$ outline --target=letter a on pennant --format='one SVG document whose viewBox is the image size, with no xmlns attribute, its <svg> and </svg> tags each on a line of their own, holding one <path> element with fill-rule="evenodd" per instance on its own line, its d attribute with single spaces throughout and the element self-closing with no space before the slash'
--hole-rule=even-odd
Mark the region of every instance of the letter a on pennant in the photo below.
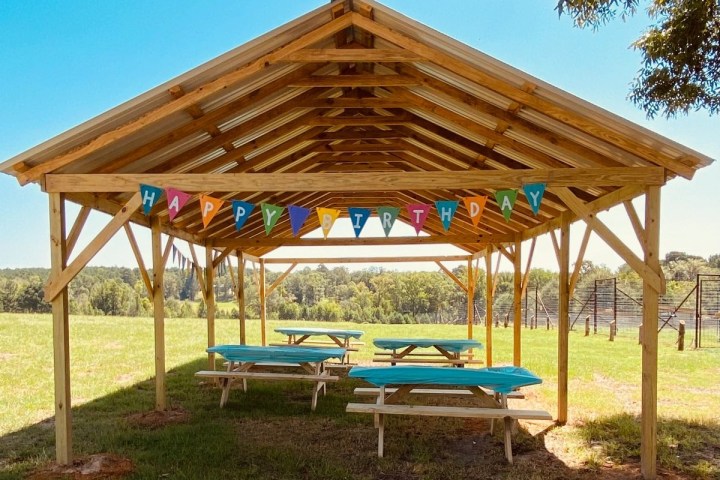
<svg viewBox="0 0 720 480">
<path fill-rule="evenodd" d="M 427 204 L 408 204 L 406 207 L 408 213 L 410 217 L 411 224 L 415 229 L 418 236 L 428 216 L 431 205 Z"/>
<path fill-rule="evenodd" d="M 271 231 L 276 224 L 284 209 L 283 207 L 265 203 L 261 203 L 261 211 L 263 219 L 264 226 L 266 231 L 266 235 L 269 235 Z"/>
<path fill-rule="evenodd" d="M 323 234 L 326 239 L 331 229 L 334 224 L 340 213 L 340 210 L 336 209 L 318 207 L 317 212 L 321 228 L 322 228 Z"/>
<path fill-rule="evenodd" d="M 399 213 L 400 208 L 396 207 L 384 206 L 377 208 L 378 215 L 380 219 L 382 227 L 385 233 L 386 237 L 388 237 L 391 230 Z"/>
<path fill-rule="evenodd" d="M 140 189 L 142 199 L 142 203 L 144 214 L 148 216 L 152 208 L 160 199 L 163 193 L 163 189 L 151 185 L 141 184 Z"/>
<path fill-rule="evenodd" d="M 447 232 L 450 228 L 451 222 L 456 212 L 459 202 L 452 200 L 441 200 L 435 202 L 436 208 L 441 220 L 445 231 Z"/>
<path fill-rule="evenodd" d="M 297 236 L 300 230 L 304 224 L 310 214 L 311 210 L 300 206 L 291 205 L 287 207 L 290 218 L 291 227 L 293 232 L 293 235 Z"/>
<path fill-rule="evenodd" d="M 473 225 L 477 227 L 479 223 L 481 217 L 487 200 L 487 196 L 478 196 L 474 197 L 467 197 L 463 198 L 464 203 L 467 209 L 473 223 Z"/>
<path fill-rule="evenodd" d="M 179 212 L 185 205 L 191 196 L 190 194 L 183 192 L 173 188 L 167 188 L 166 193 L 168 208 L 169 220 L 172 222 Z"/>
<path fill-rule="evenodd" d="M 500 190 L 496 192 L 495 197 L 498 204 L 507 223 L 510 218 L 517 196 L 517 190 Z"/>
<path fill-rule="evenodd" d="M 366 223 L 371 214 L 371 210 L 367 208 L 353 207 L 349 207 L 348 211 L 351 222 L 356 238 L 359 238 L 360 234 Z"/>
<path fill-rule="evenodd" d="M 204 228 L 206 228 L 210 222 L 219 211 L 224 202 L 222 199 L 217 199 L 209 196 L 203 195 L 199 196 L 200 201 L 200 205 L 203 223 Z"/>
<path fill-rule="evenodd" d="M 539 212 L 540 206 L 544 193 L 546 185 L 545 183 L 539 183 L 535 184 L 528 184 L 523 187 L 525 195 L 532 210 L 535 216 L 537 216 Z"/>
<path fill-rule="evenodd" d="M 254 208 L 255 205 L 244 201 L 237 200 L 233 200 L 232 203 L 233 214 L 235 222 L 236 230 L 239 231 L 243 227 Z"/>
</svg>

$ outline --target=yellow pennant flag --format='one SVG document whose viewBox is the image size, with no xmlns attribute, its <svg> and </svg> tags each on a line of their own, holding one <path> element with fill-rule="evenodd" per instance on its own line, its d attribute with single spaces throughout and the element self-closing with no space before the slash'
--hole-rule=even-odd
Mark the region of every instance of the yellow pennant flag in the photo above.
<svg viewBox="0 0 720 480">
<path fill-rule="evenodd" d="M 200 194 L 199 197 L 201 211 L 203 223 L 204 228 L 206 228 L 210 222 L 219 211 L 224 202 L 223 200 Z"/>
<path fill-rule="evenodd" d="M 318 207 L 317 211 L 319 222 L 323 232 L 323 234 L 326 239 L 334 223 L 339 216 L 341 210 L 335 209 Z"/>
</svg>

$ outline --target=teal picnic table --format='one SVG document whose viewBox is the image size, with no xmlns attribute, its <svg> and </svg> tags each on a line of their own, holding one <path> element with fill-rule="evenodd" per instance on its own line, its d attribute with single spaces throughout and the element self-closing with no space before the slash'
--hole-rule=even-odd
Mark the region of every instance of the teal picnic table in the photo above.
<svg viewBox="0 0 720 480">
<path fill-rule="evenodd" d="M 319 347 L 336 346 L 346 349 L 346 354 L 340 362 L 346 365 L 349 361 L 349 352 L 358 350 L 358 346 L 363 343 L 355 341 L 365 334 L 363 330 L 338 329 L 334 329 L 310 327 L 278 327 L 275 331 L 287 336 L 287 340 L 284 345 L 290 346 L 311 347 Z M 279 342 L 271 345 L 282 345 Z"/>
<path fill-rule="evenodd" d="M 462 367 L 469 363 L 482 363 L 482 360 L 474 359 L 468 354 L 471 349 L 482 348 L 482 343 L 472 339 L 422 338 L 375 338 L 373 344 L 384 351 L 375 352 L 374 362 L 390 362 L 392 366 L 401 363 L 432 363 L 445 364 Z M 420 353 L 415 351 L 419 349 L 432 349 L 431 353 Z"/>
</svg>

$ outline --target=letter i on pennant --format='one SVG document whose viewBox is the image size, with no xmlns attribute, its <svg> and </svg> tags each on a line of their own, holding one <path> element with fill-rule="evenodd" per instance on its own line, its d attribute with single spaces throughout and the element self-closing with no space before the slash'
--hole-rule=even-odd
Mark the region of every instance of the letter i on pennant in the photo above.
<svg viewBox="0 0 720 480">
<path fill-rule="evenodd" d="M 371 210 L 368 208 L 353 207 L 349 207 L 348 211 L 351 222 L 356 238 L 359 238 L 360 234 L 366 223 L 371 214 Z"/>
</svg>

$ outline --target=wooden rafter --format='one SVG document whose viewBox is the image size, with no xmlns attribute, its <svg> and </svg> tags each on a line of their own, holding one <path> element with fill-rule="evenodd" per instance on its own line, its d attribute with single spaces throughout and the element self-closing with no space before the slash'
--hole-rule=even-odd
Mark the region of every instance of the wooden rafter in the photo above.
<svg viewBox="0 0 720 480">
<path fill-rule="evenodd" d="M 123 226 L 125 230 L 132 251 L 136 259 L 141 277 L 146 287 L 149 297 L 152 298 L 153 294 L 153 285 L 144 262 L 143 258 L 130 224 L 126 222 Z"/>
</svg>

